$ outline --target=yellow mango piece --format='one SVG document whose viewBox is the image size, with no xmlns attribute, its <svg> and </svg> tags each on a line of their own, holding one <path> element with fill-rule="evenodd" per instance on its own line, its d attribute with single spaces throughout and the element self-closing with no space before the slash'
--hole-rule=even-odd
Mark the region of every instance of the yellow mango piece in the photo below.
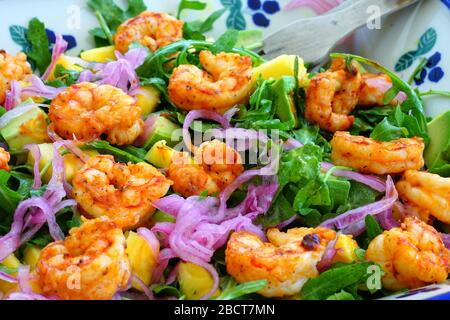
<svg viewBox="0 0 450 320">
<path fill-rule="evenodd" d="M 66 55 L 62 54 L 58 59 L 55 65 L 55 68 L 58 64 L 62 66 L 67 70 L 77 71 L 81 71 L 84 69 L 79 66 L 75 64 L 71 61 L 68 59 Z M 55 69 L 53 69 L 49 76 L 48 80 L 53 80 L 55 79 L 54 75 L 54 71 Z"/>
<path fill-rule="evenodd" d="M 179 161 L 185 161 L 186 157 L 186 153 L 181 152 L 177 151 L 170 147 L 166 145 L 168 143 L 164 140 L 160 140 L 154 144 L 148 152 L 145 158 L 148 161 L 153 165 L 158 168 L 168 168 L 172 160 L 176 161 L 177 159 L 174 157 L 178 157 Z M 194 163 L 193 159 L 190 156 L 187 161 L 190 163 Z"/>
<path fill-rule="evenodd" d="M 107 62 L 111 60 L 115 60 L 116 58 L 114 54 L 115 50 L 115 46 L 106 46 L 83 51 L 80 55 L 80 57 L 84 60 L 91 62 L 103 62 L 101 63 Z"/>
<path fill-rule="evenodd" d="M 47 169 L 42 178 L 43 182 L 46 183 L 51 179 L 52 173 L 51 163 L 53 158 L 53 147 L 51 143 L 44 143 L 39 145 L 41 156 L 39 163 L 39 167 L 40 171 Z M 69 183 L 71 182 L 74 174 L 78 170 L 83 166 L 83 162 L 76 156 L 73 154 L 69 153 L 63 156 L 65 165 L 65 170 L 66 178 Z M 34 158 L 31 153 L 28 153 L 27 161 L 27 165 L 34 166 Z M 98 152 L 94 150 L 88 150 L 83 152 L 89 156 L 93 156 L 98 155 Z"/>
<path fill-rule="evenodd" d="M 358 244 L 357 243 L 353 238 L 351 235 L 339 235 L 337 242 L 336 240 L 335 248 L 337 251 L 332 263 L 337 262 L 350 263 L 356 260 L 357 258 L 355 253 L 355 249 L 359 248 Z"/>
<path fill-rule="evenodd" d="M 38 261 L 42 248 L 32 245 L 27 245 L 24 251 L 24 260 L 25 264 L 29 265 L 31 270 L 35 270 L 34 269 Z"/>
<path fill-rule="evenodd" d="M 1 264 L 9 268 L 17 268 L 20 266 L 20 262 L 13 253 L 5 259 L 1 262 Z M 16 287 L 17 287 L 17 283 L 10 283 L 6 281 L 0 280 L 0 291 L 4 294 L 8 293 L 9 292 Z M 16 273 L 12 274 L 16 276 Z"/>
<path fill-rule="evenodd" d="M 252 80 L 254 82 L 256 82 L 260 76 L 264 79 L 272 79 L 277 80 L 284 76 L 294 76 L 294 70 L 296 55 L 282 55 L 261 65 L 253 69 Z M 298 56 L 298 70 L 299 86 L 306 86 L 309 82 L 308 77 L 307 70 L 304 65 L 303 59 Z"/>
<path fill-rule="evenodd" d="M 142 115 L 145 117 L 149 115 L 150 113 L 154 112 L 157 107 L 161 102 L 160 97 L 160 91 L 155 88 L 156 87 L 150 86 L 142 86 L 136 95 L 136 102 L 138 106 L 142 109 Z"/>
<path fill-rule="evenodd" d="M 182 291 L 187 299 L 191 300 L 195 300 L 200 298 L 210 291 L 213 286 L 214 282 L 212 276 L 207 270 L 200 266 L 196 264 L 188 262 L 181 262 L 179 266 L 178 275 L 179 284 Z M 220 293 L 220 288 L 214 293 L 213 297 L 217 297 Z"/>
<path fill-rule="evenodd" d="M 152 274 L 157 264 L 157 257 L 159 254 L 159 250 L 155 254 L 152 249 L 144 238 L 135 232 L 129 231 L 126 239 L 127 245 L 126 252 L 128 256 L 131 266 L 132 272 L 148 286 L 151 284 Z M 138 290 L 142 290 L 138 283 L 135 283 L 133 280 L 132 287 Z"/>
</svg>

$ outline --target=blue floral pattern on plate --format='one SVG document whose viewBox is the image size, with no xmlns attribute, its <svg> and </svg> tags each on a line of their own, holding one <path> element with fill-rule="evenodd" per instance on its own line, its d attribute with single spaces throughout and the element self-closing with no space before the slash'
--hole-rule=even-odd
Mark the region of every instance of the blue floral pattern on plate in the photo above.
<svg viewBox="0 0 450 320">
<path fill-rule="evenodd" d="M 272 15 L 280 11 L 280 6 L 278 2 L 273 0 L 247 0 L 248 7 L 252 12 L 252 19 L 255 25 L 262 27 L 267 27 L 271 24 L 268 15 Z"/>
<path fill-rule="evenodd" d="M 436 52 L 431 56 L 427 59 L 427 62 L 424 67 L 421 71 L 419 75 L 414 80 L 415 84 L 418 86 L 424 83 L 427 76 L 428 74 L 428 80 L 436 83 L 440 81 L 444 76 L 444 72 L 443 70 L 438 64 L 441 60 L 442 56 L 440 52 Z"/>
</svg>

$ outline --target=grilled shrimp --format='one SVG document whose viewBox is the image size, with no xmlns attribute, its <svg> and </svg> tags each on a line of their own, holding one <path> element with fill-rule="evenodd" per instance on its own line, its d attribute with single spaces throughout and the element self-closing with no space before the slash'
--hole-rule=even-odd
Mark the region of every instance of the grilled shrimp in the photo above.
<svg viewBox="0 0 450 320">
<path fill-rule="evenodd" d="M 445 223 L 450 224 L 450 178 L 445 178 L 438 175 L 419 171 L 409 170 L 404 173 L 402 178 L 396 185 L 401 200 L 413 208 L 414 211 L 419 212 L 421 217 L 425 217 L 430 215 Z"/>
<path fill-rule="evenodd" d="M 199 57 L 204 71 L 193 65 L 181 65 L 174 70 L 169 82 L 168 90 L 170 98 L 175 105 L 183 110 L 204 109 L 213 110 L 222 113 L 239 103 L 243 102 L 247 98 L 252 87 L 252 62 L 250 57 L 243 56 L 233 53 L 220 53 L 215 55 L 208 51 L 201 51 Z"/>
<path fill-rule="evenodd" d="M 27 58 L 25 54 L 21 52 L 14 56 L 11 55 L 2 50 L 0 52 L 0 104 L 4 103 L 6 95 L 6 92 L 9 88 L 11 80 L 21 80 L 27 75 L 32 73 L 31 67 L 27 61 Z"/>
<path fill-rule="evenodd" d="M 112 221 L 105 217 L 84 222 L 80 227 L 71 229 L 70 234 L 65 240 L 51 243 L 42 250 L 36 268 L 39 279 L 39 283 L 43 293 L 47 295 L 56 295 L 62 299 L 71 300 L 110 300 L 118 290 L 126 289 L 131 273 L 130 263 L 125 252 L 126 241 L 121 229 Z"/>
<path fill-rule="evenodd" d="M 89 158 L 85 165 L 78 171 L 75 174 L 72 181 L 73 187 L 72 193 L 74 198 L 83 211 L 90 216 L 97 217 L 106 216 L 115 221 L 117 225 L 123 228 L 129 228 L 141 223 L 150 217 L 154 210 L 152 202 L 165 195 L 169 188 L 171 183 L 158 170 L 146 163 L 130 164 L 116 163 L 111 155 L 101 155 Z"/>
<path fill-rule="evenodd" d="M 350 113 L 358 106 L 380 106 L 384 105 L 384 94 L 393 85 L 390 77 L 385 74 L 360 73 L 355 63 L 351 63 L 352 71 L 348 70 L 346 63 L 344 59 L 333 59 L 330 69 L 313 77 L 307 91 L 305 116 L 310 121 L 319 125 L 321 129 L 326 130 L 331 132 L 348 130 L 352 125 L 354 121 L 354 117 Z M 391 105 L 396 105 L 400 100 L 400 95 L 391 101 Z"/>
<path fill-rule="evenodd" d="M 401 173 L 409 169 L 418 170 L 424 165 L 423 154 L 424 148 L 424 144 L 421 138 L 403 138 L 388 142 L 381 142 L 361 136 L 353 136 L 346 132 L 336 132 L 331 142 L 332 151 L 331 156 L 332 162 L 336 165 L 351 167 L 363 173 L 386 174 L 392 174 Z"/>
<path fill-rule="evenodd" d="M 226 248 L 225 257 L 227 272 L 236 279 L 239 283 L 264 279 L 268 280 L 268 285 L 257 293 L 267 297 L 282 297 L 294 295 L 299 292 L 304 284 L 308 279 L 316 277 L 319 273 L 316 266 L 321 259 L 327 243 L 336 237 L 336 233 L 332 230 L 320 227 L 314 229 L 310 228 L 292 228 L 285 233 L 273 228 L 268 230 L 267 235 L 269 242 L 263 242 L 257 235 L 247 232 L 236 232 L 231 235 Z"/>
<path fill-rule="evenodd" d="M 198 195 L 207 190 L 209 195 L 219 192 L 232 182 L 244 171 L 240 155 L 237 151 L 218 140 L 213 140 L 202 143 L 195 151 L 194 160 L 192 164 L 187 161 L 172 161 L 169 167 L 168 176 L 173 182 L 172 189 L 186 197 L 194 195 Z"/>
<path fill-rule="evenodd" d="M 4 149 L 0 147 L 0 170 L 9 170 L 8 161 L 9 163 L 10 158 L 10 154 Z"/>
<path fill-rule="evenodd" d="M 357 104 L 361 85 L 361 75 L 355 68 L 355 72 L 351 72 L 346 69 L 344 60 L 340 59 L 334 59 L 330 69 L 313 77 L 307 91 L 305 116 L 310 121 L 318 124 L 321 128 L 332 132 L 340 130 L 346 130 L 350 128 L 354 121 L 354 117 L 349 115 L 353 110 Z"/>
<path fill-rule="evenodd" d="M 175 19 L 175 18 L 165 13 L 145 11 L 140 14 L 139 15 L 128 20 L 119 26 L 113 40 L 115 44 L 116 49 L 123 53 L 127 53 L 129 45 L 133 42 L 138 42 L 149 49 L 153 52 L 159 48 L 165 46 L 182 38 L 183 21 Z"/>
<path fill-rule="evenodd" d="M 141 118 L 141 108 L 137 106 L 133 98 L 125 93 L 121 89 L 108 85 L 99 85 L 87 82 L 83 82 L 78 84 L 73 85 L 57 95 L 52 101 L 49 110 L 49 117 L 53 124 L 55 132 L 64 138 L 69 139 L 74 138 L 85 141 L 90 141 L 105 135 L 108 142 L 117 145 L 125 145 L 133 143 L 136 139 L 143 131 L 143 122 Z"/>
<path fill-rule="evenodd" d="M 400 228 L 394 228 L 379 235 L 370 243 L 366 252 L 366 258 L 371 261 L 379 263 L 385 272 L 382 281 L 385 288 L 391 290 L 398 290 L 406 288 L 415 288 L 423 286 L 430 283 L 443 282 L 447 279 L 450 260 L 450 252 L 445 246 L 438 232 L 432 227 L 421 221 L 415 217 L 407 217 Z"/>
</svg>

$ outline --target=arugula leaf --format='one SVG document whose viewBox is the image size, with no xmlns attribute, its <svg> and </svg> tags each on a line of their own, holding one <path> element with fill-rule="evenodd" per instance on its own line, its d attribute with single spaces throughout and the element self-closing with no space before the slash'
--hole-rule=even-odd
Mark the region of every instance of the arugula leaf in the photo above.
<svg viewBox="0 0 450 320">
<path fill-rule="evenodd" d="M 325 299 L 327 300 L 355 300 L 354 296 L 350 293 L 344 290 L 341 290 L 341 291 L 330 296 Z"/>
<path fill-rule="evenodd" d="M 300 183 L 319 178 L 320 172 L 320 162 L 322 159 L 322 153 L 319 147 L 308 143 L 302 147 L 294 149 L 284 153 L 281 157 L 280 161 L 280 165 L 278 173 L 278 178 L 280 187 L 284 186 L 289 183 Z"/>
<path fill-rule="evenodd" d="M 372 215 L 367 215 L 365 218 L 366 232 L 369 242 L 382 233 L 383 233 L 383 230 L 376 220 Z"/>
<path fill-rule="evenodd" d="M 10 172 L 4 170 L 0 170 L 0 201 L 1 205 L 0 210 L 3 211 L 9 215 L 13 214 L 19 202 L 23 200 L 24 196 L 17 192 L 11 189 L 9 182 L 12 176 Z"/>
<path fill-rule="evenodd" d="M 100 25 L 100 28 L 102 32 L 103 36 L 102 36 L 99 38 L 106 39 L 109 45 L 113 45 L 114 44 L 113 37 L 112 33 L 104 17 L 101 12 L 96 10 L 95 13 L 95 14 Z M 96 33 L 99 31 L 95 31 Z"/>
<path fill-rule="evenodd" d="M 105 20 L 107 24 L 110 28 L 115 30 L 124 20 L 124 13 L 122 9 L 118 6 L 117 6 L 113 0 L 89 0 L 87 4 L 91 8 L 93 12 L 97 12 L 101 13 Z"/>
<path fill-rule="evenodd" d="M 337 293 L 346 288 L 357 284 L 364 283 L 368 277 L 368 268 L 373 264 L 370 262 L 358 262 L 360 263 L 347 264 L 334 267 L 322 273 L 317 277 L 308 280 L 302 288 L 301 293 L 302 300 L 322 300 L 327 298 L 336 293 Z"/>
<path fill-rule="evenodd" d="M 128 0 L 128 7 L 125 13 L 125 16 L 128 18 L 134 17 L 147 10 L 147 8 L 144 2 L 144 0 Z"/>
<path fill-rule="evenodd" d="M 181 12 L 187 9 L 192 10 L 203 10 L 205 9 L 207 4 L 206 2 L 189 0 L 181 0 L 180 4 L 179 4 L 176 17 L 179 19 L 180 19 Z"/>
<path fill-rule="evenodd" d="M 210 50 L 211 52 L 215 44 L 201 40 L 180 40 L 160 48 L 155 52 L 147 57 L 146 61 L 137 70 L 137 74 L 142 78 L 148 78 L 157 77 L 166 81 L 170 78 L 172 69 L 182 64 L 198 64 L 198 53 L 202 50 Z M 252 60 L 254 66 L 258 66 L 265 61 L 261 56 L 247 49 L 231 48 L 229 51 L 245 56 L 249 56 Z M 171 62 L 169 67 L 167 67 L 167 62 Z M 225 37 L 229 40 L 230 34 Z M 220 42 L 225 41 L 226 39 L 222 38 Z M 174 54 L 176 54 L 176 58 L 174 58 Z"/>
<path fill-rule="evenodd" d="M 319 146 L 308 143 L 302 147 L 294 149 L 284 153 L 281 156 L 278 174 L 279 188 L 271 207 L 266 215 L 258 218 L 257 222 L 262 224 L 266 227 L 275 225 L 292 217 L 298 212 L 302 217 L 299 219 L 305 224 L 313 226 L 319 224 L 321 220 L 321 210 L 328 212 L 333 208 L 339 206 L 347 200 L 347 195 L 350 188 L 350 183 L 343 180 L 339 180 L 334 178 L 326 180 L 324 175 L 320 172 L 320 163 L 322 160 L 322 152 Z M 330 190 L 334 190 L 336 188 L 340 189 L 338 194 L 331 194 Z"/>
<path fill-rule="evenodd" d="M 232 300 L 237 299 L 249 294 L 254 293 L 266 287 L 268 283 L 267 280 L 260 280 L 248 282 L 237 284 L 235 280 L 232 277 L 228 276 L 222 279 L 222 283 L 221 287 L 222 289 L 222 293 L 213 300 Z"/>
<path fill-rule="evenodd" d="M 375 190 L 361 183 L 351 180 L 350 183 L 351 185 L 349 193 L 348 200 L 342 205 L 337 208 L 336 213 L 340 214 L 345 212 L 365 205 L 371 203 L 375 202 L 376 200 L 381 194 Z"/>
<path fill-rule="evenodd" d="M 155 222 L 175 222 L 176 220 L 173 216 L 166 213 L 160 210 L 156 210 L 151 219 Z"/>
<path fill-rule="evenodd" d="M 136 16 L 146 10 L 147 8 L 143 0 L 127 0 L 127 10 L 124 10 L 116 4 L 114 0 L 89 0 L 88 3 L 89 8 L 95 13 L 102 28 L 95 28 L 90 30 L 89 33 L 93 35 L 97 46 L 103 45 L 106 43 L 112 43 L 112 35 L 116 30 L 118 26 L 128 19 Z"/>
<path fill-rule="evenodd" d="M 45 72 L 51 61 L 51 54 L 49 50 L 49 41 L 46 33 L 45 26 L 38 18 L 34 18 L 29 21 L 28 30 L 26 36 L 31 46 L 30 50 L 27 54 L 28 58 L 32 61 L 42 75 Z"/>
<path fill-rule="evenodd" d="M 205 40 L 205 36 L 203 34 L 213 29 L 214 24 L 229 8 L 223 8 L 213 12 L 207 19 L 203 21 L 199 21 L 185 22 L 183 26 L 183 38 L 186 39 L 201 40 Z"/>
<path fill-rule="evenodd" d="M 66 225 L 69 229 L 81 226 L 81 225 L 83 222 L 81 218 L 81 215 L 76 212 L 74 212 L 72 217 L 71 219 L 66 221 Z"/>
<path fill-rule="evenodd" d="M 179 298 L 182 296 L 181 292 L 175 286 L 167 285 L 158 285 L 153 288 L 153 292 L 156 294 L 162 294 L 172 296 Z"/>
<path fill-rule="evenodd" d="M 329 142 L 321 135 L 320 128 L 316 125 L 305 124 L 301 129 L 293 130 L 290 134 L 290 136 L 304 144 L 312 143 L 320 147 L 323 153 L 324 160 L 330 159 L 331 153 L 331 146 Z"/>
<path fill-rule="evenodd" d="M 234 29 L 228 29 L 227 31 L 216 40 L 210 49 L 214 54 L 217 54 L 221 52 L 231 52 L 238 40 L 239 35 L 239 31 Z"/>
<path fill-rule="evenodd" d="M 403 112 L 400 106 L 398 106 L 389 112 L 388 117 L 383 119 L 374 129 L 370 136 L 372 138 L 376 140 L 383 141 L 390 141 L 395 139 L 422 136 L 421 128 L 418 121 L 416 117 Z"/>
<path fill-rule="evenodd" d="M 137 163 L 147 161 L 143 157 L 141 158 L 143 154 L 140 150 L 137 154 L 135 149 L 128 148 L 124 148 L 120 149 L 111 145 L 106 141 L 102 140 L 95 140 L 86 144 L 80 148 L 82 149 L 95 150 L 113 155 L 118 161 L 127 162 Z"/>
<path fill-rule="evenodd" d="M 65 69 L 63 65 L 59 64 L 57 64 L 53 73 L 54 75 L 55 80 L 49 81 L 46 83 L 49 85 L 55 87 L 70 86 L 76 83 L 79 77 L 80 73 L 79 71 Z"/>
<path fill-rule="evenodd" d="M 435 167 L 429 170 L 430 173 L 434 173 L 439 175 L 443 177 L 450 177 L 450 164 L 444 164 L 444 165 L 437 167 Z"/>
<path fill-rule="evenodd" d="M 260 215 L 256 220 L 256 224 L 262 224 L 263 228 L 273 227 L 284 221 L 288 220 L 298 213 L 293 209 L 291 204 L 286 198 L 283 194 L 280 194 L 273 202 L 271 207 L 268 212 L 264 215 Z"/>
<path fill-rule="evenodd" d="M 406 128 L 400 127 L 397 126 L 392 124 L 387 118 L 385 118 L 375 127 L 370 135 L 370 139 L 371 138 L 378 141 L 390 141 L 404 137 L 408 136 L 408 132 Z"/>
</svg>

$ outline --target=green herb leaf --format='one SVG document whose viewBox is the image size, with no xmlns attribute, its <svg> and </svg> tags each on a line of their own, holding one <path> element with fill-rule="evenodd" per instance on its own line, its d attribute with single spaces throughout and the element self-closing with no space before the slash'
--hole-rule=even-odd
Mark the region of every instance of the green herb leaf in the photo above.
<svg viewBox="0 0 450 320">
<path fill-rule="evenodd" d="M 364 282 L 367 278 L 368 274 L 368 268 L 373 264 L 369 262 L 362 262 L 358 263 L 348 264 L 332 268 L 324 272 L 317 277 L 308 280 L 302 288 L 301 293 L 302 299 L 309 300 L 321 300 L 326 299 L 332 295 L 350 286 Z"/>
<path fill-rule="evenodd" d="M 158 285 L 153 288 L 153 292 L 156 294 L 161 294 L 165 295 L 174 296 L 178 298 L 181 297 L 181 293 L 180 292 L 175 286 L 167 285 Z"/>
<path fill-rule="evenodd" d="M 365 222 L 367 237 L 369 241 L 373 241 L 372 240 L 383 232 L 383 230 L 376 220 L 372 215 L 367 215 L 365 218 Z"/>
<path fill-rule="evenodd" d="M 51 61 L 51 54 L 49 50 L 49 43 L 47 35 L 45 30 L 45 26 L 38 18 L 32 18 L 29 23 L 27 34 L 27 38 L 31 46 L 30 50 L 27 54 L 28 58 L 32 60 L 38 70 L 42 74 L 45 72 Z"/>
<path fill-rule="evenodd" d="M 179 4 L 176 17 L 179 19 L 180 19 L 181 12 L 187 9 L 192 10 L 204 10 L 206 7 L 206 2 L 199 1 L 185 0 L 181 0 L 180 4 Z"/>
<path fill-rule="evenodd" d="M 355 300 L 354 296 L 346 291 L 342 290 L 341 291 L 332 295 L 331 295 L 325 299 L 327 300 Z"/>
<path fill-rule="evenodd" d="M 215 54 L 217 54 L 221 52 L 231 52 L 237 42 L 239 35 L 239 31 L 238 31 L 234 29 L 228 29 L 223 35 L 219 37 L 213 45 L 212 44 L 211 51 Z"/>
<path fill-rule="evenodd" d="M 222 282 L 222 291 L 220 295 L 213 300 L 232 300 L 237 299 L 249 294 L 254 293 L 261 290 L 267 286 L 267 280 L 260 280 L 248 282 L 237 284 L 233 278 L 228 275 Z"/>
<path fill-rule="evenodd" d="M 116 30 L 118 26 L 128 19 L 136 16 L 146 10 L 146 6 L 143 0 L 127 0 L 128 7 L 126 11 L 122 10 L 122 8 L 116 4 L 114 0 L 89 0 L 88 3 L 89 8 L 95 13 L 101 25 L 101 29 L 97 28 L 90 30 L 89 33 L 95 37 L 96 45 L 103 44 L 107 39 L 109 43 L 112 43 L 112 35 Z"/>
<path fill-rule="evenodd" d="M 138 163 L 141 162 L 145 162 L 144 156 L 141 158 L 144 152 L 135 153 L 129 148 L 125 148 L 121 149 L 110 145 L 107 141 L 101 140 L 95 140 L 86 144 L 80 149 L 96 150 L 102 153 L 107 153 L 113 155 L 117 161 Z"/>
</svg>

